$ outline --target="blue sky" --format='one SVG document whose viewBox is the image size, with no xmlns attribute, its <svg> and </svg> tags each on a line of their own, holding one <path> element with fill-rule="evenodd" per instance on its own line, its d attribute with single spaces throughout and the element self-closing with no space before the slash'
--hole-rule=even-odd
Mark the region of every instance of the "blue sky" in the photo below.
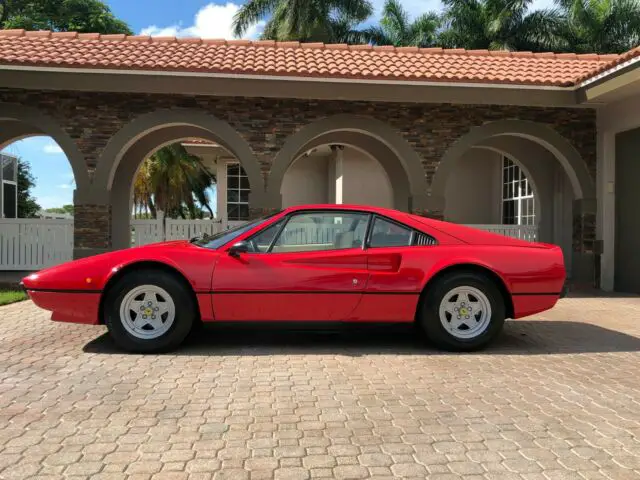
<svg viewBox="0 0 640 480">
<path fill-rule="evenodd" d="M 136 33 L 155 35 L 171 35 L 216 38 L 232 38 L 231 31 L 232 19 L 242 2 L 194 0 L 169 1 L 165 0 L 112 0 L 107 2 L 116 16 L 126 21 Z M 73 188 L 73 175 L 69 164 L 63 153 L 51 139 L 37 137 L 15 142 L 3 150 L 18 155 L 29 162 L 36 179 L 35 197 L 43 208 L 58 207 L 72 202 Z M 440 0 L 402 0 L 405 7 L 413 16 L 429 10 L 441 10 Z M 544 8 L 550 6 L 553 0 L 534 0 L 534 8 Z M 249 38 L 256 37 L 260 32 L 261 24 L 246 33 Z M 372 0 L 378 13 L 385 0 Z"/>
</svg>

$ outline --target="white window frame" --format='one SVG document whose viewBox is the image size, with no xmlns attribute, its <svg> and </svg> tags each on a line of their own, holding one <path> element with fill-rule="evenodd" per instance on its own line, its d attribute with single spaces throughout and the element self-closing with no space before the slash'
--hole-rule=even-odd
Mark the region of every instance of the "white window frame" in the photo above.
<svg viewBox="0 0 640 480">
<path fill-rule="evenodd" d="M 501 215 L 503 224 L 524 225 L 537 225 L 535 194 L 531 183 L 522 169 L 514 162 L 505 156 L 502 156 L 502 181 L 501 198 L 502 210 Z M 515 207 L 513 219 L 514 223 L 508 223 L 505 214 L 505 202 L 515 202 Z M 531 215 L 525 211 L 527 204 L 531 206 Z M 511 190 L 513 194 L 509 195 L 509 187 L 510 183 L 512 186 Z M 509 172 L 505 181 L 505 171 Z M 505 196 L 505 185 L 507 188 L 507 193 Z"/>
<path fill-rule="evenodd" d="M 10 155 L 0 154 L 0 157 L 9 159 L 10 161 L 14 163 L 14 180 L 4 179 L 3 172 L 4 174 L 4 167 L 1 161 L 0 162 L 0 218 L 18 218 L 18 184 L 17 180 L 18 174 L 18 165 L 17 158 Z M 7 184 L 15 186 L 15 198 L 14 202 L 15 208 L 15 217 L 5 217 L 4 212 L 5 208 L 4 201 L 4 192 L 5 184 Z"/>
<path fill-rule="evenodd" d="M 248 183 L 248 177 L 242 166 L 239 162 L 227 162 L 225 167 L 226 181 L 226 211 L 225 213 L 227 220 L 232 222 L 239 221 L 245 221 L 249 219 L 249 215 L 245 218 L 229 218 L 229 207 L 232 205 L 247 205 L 247 211 L 249 204 L 248 197 L 250 194 L 250 188 L 241 188 L 241 179 L 246 178 Z M 238 167 L 240 173 L 237 175 L 229 175 L 229 169 L 233 167 Z M 231 187 L 229 180 L 231 178 L 238 178 L 238 187 Z M 230 201 L 230 192 L 232 191 L 237 192 L 237 201 Z M 247 192 L 247 201 L 241 201 L 241 192 Z"/>
</svg>

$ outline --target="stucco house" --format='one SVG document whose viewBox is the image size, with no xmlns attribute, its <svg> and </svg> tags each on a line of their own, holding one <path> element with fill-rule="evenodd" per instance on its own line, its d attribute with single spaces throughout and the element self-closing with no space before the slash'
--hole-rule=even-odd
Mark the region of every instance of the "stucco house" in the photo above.
<svg viewBox="0 0 640 480">
<path fill-rule="evenodd" d="M 212 160 L 219 179 L 218 212 L 237 222 L 289 205 L 311 202 L 362 203 L 382 205 L 461 223 L 520 229 L 521 234 L 562 245 L 573 282 L 595 284 L 604 289 L 640 293 L 640 256 L 636 255 L 640 242 L 639 188 L 640 164 L 637 153 L 640 142 L 640 49 L 620 55 L 593 55 L 433 49 L 164 38 L 10 30 L 0 32 L 0 147 L 28 135 L 50 135 L 66 153 L 75 174 L 74 256 L 79 257 L 128 246 L 132 182 L 141 161 L 158 147 L 178 141 Z"/>
</svg>

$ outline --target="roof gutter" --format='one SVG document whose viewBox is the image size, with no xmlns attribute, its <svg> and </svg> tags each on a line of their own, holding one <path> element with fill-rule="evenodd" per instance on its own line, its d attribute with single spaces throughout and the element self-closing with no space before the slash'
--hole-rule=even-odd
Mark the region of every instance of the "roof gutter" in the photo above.
<svg viewBox="0 0 640 480">
<path fill-rule="evenodd" d="M 640 65 L 640 55 L 621 63 L 590 78 L 579 84 L 578 87 L 583 93 L 585 101 L 593 101 L 606 94 L 630 84 L 636 81 L 640 80 L 640 69 L 636 68 Z"/>
<path fill-rule="evenodd" d="M 24 90 L 82 92 L 159 94 L 222 97 L 267 98 L 287 99 L 357 101 L 420 104 L 511 105 L 553 107 L 576 107 L 580 105 L 575 87 L 441 81 L 422 81 L 412 80 L 328 78 L 239 74 L 231 73 L 177 72 L 138 70 L 0 65 L 0 87 Z"/>
<path fill-rule="evenodd" d="M 265 81 L 308 82 L 337 83 L 383 85 L 400 85 L 421 87 L 430 86 L 446 87 L 451 86 L 466 88 L 486 88 L 527 90 L 570 91 L 576 90 L 577 86 L 558 86 L 506 83 L 461 82 L 451 81 L 389 80 L 346 78 L 290 76 L 284 75 L 265 75 L 195 72 L 124 69 L 80 68 L 70 67 L 45 67 L 14 65 L 0 65 L 0 71 L 52 73 L 99 74 L 123 76 L 179 77 L 194 78 L 207 78 L 230 79 L 234 80 L 245 79 Z"/>
</svg>

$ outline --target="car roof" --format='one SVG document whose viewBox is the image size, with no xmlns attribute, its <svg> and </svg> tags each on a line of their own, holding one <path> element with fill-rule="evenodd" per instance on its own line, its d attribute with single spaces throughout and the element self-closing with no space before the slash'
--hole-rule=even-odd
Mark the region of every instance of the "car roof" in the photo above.
<svg viewBox="0 0 640 480">
<path fill-rule="evenodd" d="M 406 212 L 401 212 L 397 210 L 386 208 L 373 206 L 350 204 L 309 204 L 307 205 L 302 205 L 289 207 L 284 210 L 284 212 L 290 212 L 312 210 L 339 210 L 360 211 L 370 213 L 377 213 L 392 217 L 402 216 Z"/>
</svg>

